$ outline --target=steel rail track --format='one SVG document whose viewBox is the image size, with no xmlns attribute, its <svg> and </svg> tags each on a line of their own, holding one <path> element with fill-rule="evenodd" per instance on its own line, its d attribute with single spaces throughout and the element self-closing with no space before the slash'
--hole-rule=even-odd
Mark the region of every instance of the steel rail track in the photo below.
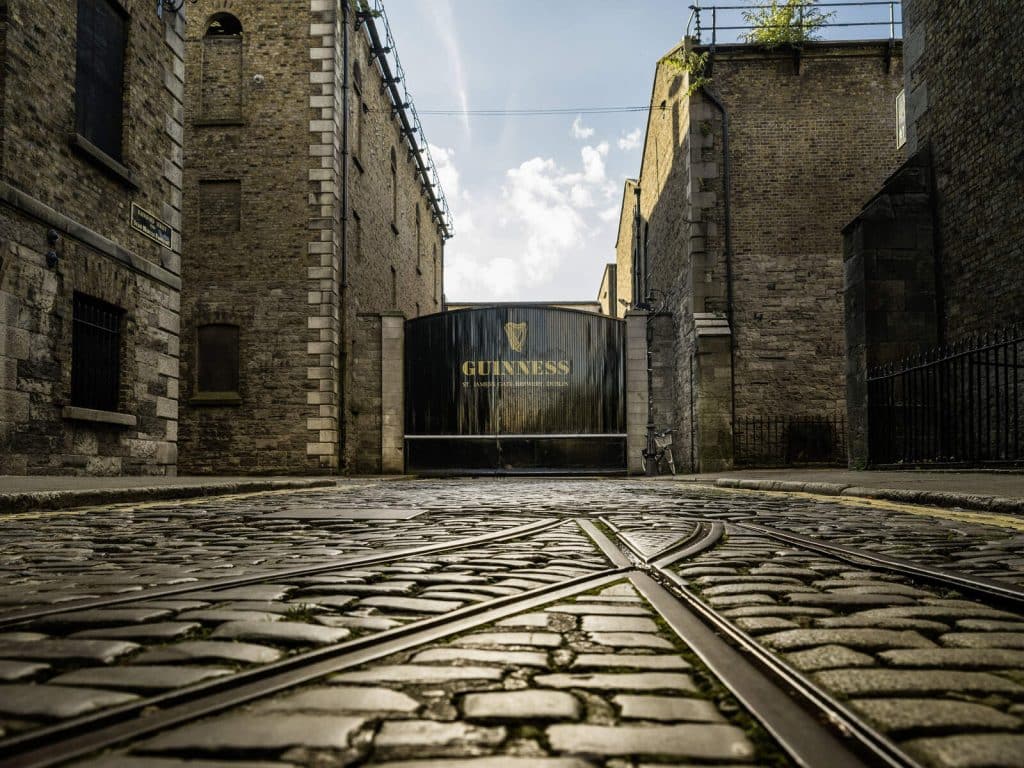
<svg viewBox="0 0 1024 768">
<path fill-rule="evenodd" d="M 679 551 L 702 552 L 722 539 L 724 525 L 703 527 L 701 538 L 685 543 L 682 550 L 646 559 L 640 567 L 629 570 L 627 576 L 637 589 L 656 609 L 675 632 L 777 741 L 796 762 L 805 768 L 820 767 L 823 754 L 828 756 L 829 768 L 851 768 L 873 766 L 892 768 L 916 768 L 920 765 L 887 738 L 868 725 L 803 675 L 789 667 L 760 646 L 755 640 L 705 604 L 687 588 L 684 580 L 665 567 L 683 558 Z M 611 560 L 617 546 L 598 531 L 595 542 Z M 635 553 L 631 546 L 616 529 L 616 537 Z M 615 530 L 605 519 L 604 524 Z"/>
<path fill-rule="evenodd" d="M 369 555 L 353 556 L 317 565 L 274 570 L 242 576 L 203 580 L 181 584 L 154 587 L 137 592 L 124 593 L 120 595 L 67 601 L 55 606 L 17 610 L 0 615 L 0 628 L 8 627 L 57 614 L 73 611 L 106 607 L 129 603 L 181 595 L 196 591 L 249 585 L 285 578 L 325 573 L 330 571 L 404 559 L 482 544 L 513 539 L 547 530 L 564 522 L 566 518 L 549 518 L 509 529 L 451 541 L 386 551 Z"/>
<path fill-rule="evenodd" d="M 396 628 L 303 653 L 222 679 L 218 679 L 139 700 L 0 741 L 0 754 L 9 755 L 0 761 L 2 768 L 48 768 L 203 717 L 405 650 L 483 625 L 562 599 L 595 589 L 622 578 L 626 568 L 616 567 L 463 608 L 441 616 L 431 617 Z"/>
<path fill-rule="evenodd" d="M 906 560 L 851 547 L 830 543 L 814 538 L 786 532 L 767 526 L 746 522 L 732 522 L 737 528 L 756 533 L 858 566 L 895 573 L 937 586 L 951 588 L 991 603 L 1020 610 L 1024 607 L 1024 590 L 1010 584 L 939 568 L 919 564 Z"/>
</svg>

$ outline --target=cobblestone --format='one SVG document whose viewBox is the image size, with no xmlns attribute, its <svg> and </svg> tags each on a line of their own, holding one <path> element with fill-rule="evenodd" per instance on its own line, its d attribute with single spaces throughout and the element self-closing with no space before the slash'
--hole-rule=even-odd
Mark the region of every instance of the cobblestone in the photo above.
<svg viewBox="0 0 1024 768">
<path fill-rule="evenodd" d="M 696 533 L 696 519 L 757 517 L 757 521 L 875 551 L 1024 584 L 1024 538 L 987 525 L 958 522 L 812 500 L 730 494 L 628 480 L 416 481 L 360 484 L 353 490 L 176 505 L 167 503 L 53 516 L 45 546 L 19 518 L 0 552 L 0 576 L 10 584 L 0 597 L 0 617 L 23 606 L 56 605 L 85 595 L 138 595 L 117 607 L 77 609 L 0 631 L 0 705 L 32 698 L 34 709 L 0 712 L 0 739 L 79 713 L 91 712 L 174 686 L 346 641 L 611 568 L 611 563 L 571 520 L 520 538 L 338 566 L 341 558 L 454 541 L 543 519 L 604 514 L 648 557 Z M 710 675 L 627 582 L 534 605 L 515 615 L 425 644 L 121 748 L 92 762 L 96 766 L 147 768 L 362 765 L 545 768 L 619 768 L 699 762 L 773 764 L 775 757 L 760 754 L 738 726 L 735 706 Z M 673 567 L 703 601 L 887 732 L 903 747 L 939 765 L 1013 765 L 1024 718 L 1024 617 L 887 572 L 845 564 L 727 523 L 723 542 Z M 274 576 L 242 586 L 210 586 L 204 580 L 315 565 L 331 567 L 323 572 Z M 149 588 L 172 584 L 192 591 L 158 598 Z M 951 745 L 968 745 L 958 758 Z"/>
</svg>

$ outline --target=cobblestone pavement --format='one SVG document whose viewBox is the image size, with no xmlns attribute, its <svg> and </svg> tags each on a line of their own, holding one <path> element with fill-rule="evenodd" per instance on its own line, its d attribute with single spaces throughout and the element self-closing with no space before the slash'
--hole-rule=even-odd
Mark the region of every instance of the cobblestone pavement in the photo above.
<svg viewBox="0 0 1024 768">
<path fill-rule="evenodd" d="M 773 537 L 775 529 L 1003 582 L 1011 592 L 1024 584 L 1024 521 L 1004 517 L 708 489 L 622 479 L 357 481 L 327 491 L 280 493 L 4 517 L 0 601 L 0 756 L 52 747 L 118 722 L 143 721 L 256 685 L 239 699 L 128 737 L 97 755 L 82 749 L 64 761 L 11 763 L 151 768 L 362 765 L 542 768 L 790 764 L 793 745 L 771 726 L 772 713 L 749 700 L 702 644 L 637 587 L 636 574 L 650 574 L 674 591 L 682 610 L 691 598 L 753 651 L 817 689 L 834 709 L 820 719 L 848 716 L 874 733 L 909 765 L 1024 766 L 1024 600 L 990 600 L 864 562 L 855 564 Z M 289 676 L 287 683 L 256 690 L 276 675 Z"/>
</svg>

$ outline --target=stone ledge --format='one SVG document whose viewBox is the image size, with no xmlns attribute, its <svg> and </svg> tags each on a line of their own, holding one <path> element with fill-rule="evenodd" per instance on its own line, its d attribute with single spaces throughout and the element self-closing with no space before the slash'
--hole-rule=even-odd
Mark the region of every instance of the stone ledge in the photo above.
<svg viewBox="0 0 1024 768">
<path fill-rule="evenodd" d="M 79 133 L 72 133 L 69 137 L 69 142 L 72 148 L 81 155 L 133 191 L 139 189 L 139 184 L 135 175 L 129 168 L 109 155 Z"/>
<path fill-rule="evenodd" d="M 73 406 L 64 406 L 61 415 L 65 419 L 131 427 L 137 426 L 137 419 L 135 415 L 117 412 L 91 409 Z"/>
<path fill-rule="evenodd" d="M 222 482 L 212 479 L 208 485 L 177 485 L 44 491 L 0 492 L 0 515 L 33 510 L 55 510 L 94 505 L 177 499 L 266 491 L 327 487 L 336 485 L 337 479 L 283 481 L 279 480 L 262 480 Z"/>
<path fill-rule="evenodd" d="M 17 210 L 82 242 L 136 272 L 177 291 L 181 290 L 181 279 L 175 274 L 129 251 L 106 237 L 74 220 L 4 181 L 0 181 L 0 200 Z"/>
</svg>

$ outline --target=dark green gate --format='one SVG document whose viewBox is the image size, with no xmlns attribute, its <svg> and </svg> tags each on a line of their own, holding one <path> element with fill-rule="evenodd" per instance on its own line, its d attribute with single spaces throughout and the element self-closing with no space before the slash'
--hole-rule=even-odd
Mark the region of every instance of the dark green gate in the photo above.
<svg viewBox="0 0 1024 768">
<path fill-rule="evenodd" d="M 618 471 L 625 470 L 624 321 L 578 310 L 520 305 L 501 305 L 459 310 L 418 318 L 406 322 L 405 419 L 406 466 L 409 471 Z"/>
</svg>

